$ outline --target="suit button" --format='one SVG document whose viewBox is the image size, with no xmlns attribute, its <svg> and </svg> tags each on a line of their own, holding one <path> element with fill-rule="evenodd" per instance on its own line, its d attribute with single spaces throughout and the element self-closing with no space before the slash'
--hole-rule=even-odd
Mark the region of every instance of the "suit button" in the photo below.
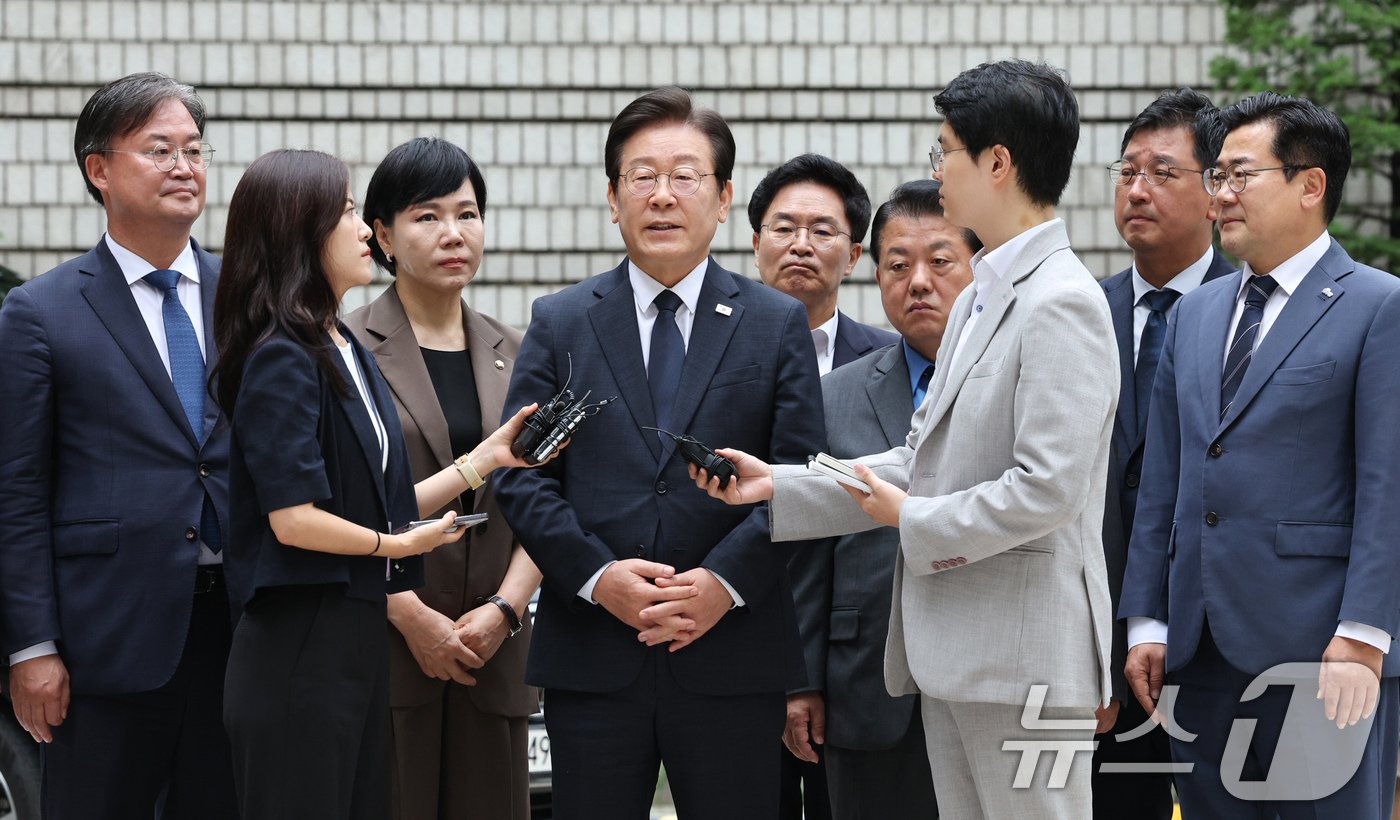
<svg viewBox="0 0 1400 820">
<path fill-rule="evenodd" d="M 199 475 L 206 478 L 210 476 L 212 471 L 207 464 L 200 464 L 198 468 Z"/>
<path fill-rule="evenodd" d="M 646 553 L 644 545 L 638 545 L 636 549 L 636 556 L 639 558 L 644 558 Z"/>
<path fill-rule="evenodd" d="M 1223 453 L 1223 447 L 1218 443 L 1214 443 L 1209 448 L 1208 452 L 1211 457 L 1220 457 Z"/>
<path fill-rule="evenodd" d="M 1205 517 L 1205 523 L 1209 526 L 1215 527 L 1219 522 L 1219 518 L 1217 514 L 1213 512 L 1208 512 Z"/>
<path fill-rule="evenodd" d="M 1139 486 L 1140 478 L 1138 474 L 1134 473 L 1128 473 L 1125 478 L 1125 485 L 1129 488 L 1135 488 Z"/>
<path fill-rule="evenodd" d="M 188 527 L 184 533 L 184 537 L 187 542 L 194 542 L 198 536 L 197 530 L 193 527 Z"/>
<path fill-rule="evenodd" d="M 959 557 L 955 559 L 954 564 L 957 566 L 962 566 L 966 564 L 966 561 L 965 557 Z"/>
<path fill-rule="evenodd" d="M 665 495 L 668 491 L 668 484 L 664 481 L 658 481 L 655 488 L 657 495 Z"/>
</svg>

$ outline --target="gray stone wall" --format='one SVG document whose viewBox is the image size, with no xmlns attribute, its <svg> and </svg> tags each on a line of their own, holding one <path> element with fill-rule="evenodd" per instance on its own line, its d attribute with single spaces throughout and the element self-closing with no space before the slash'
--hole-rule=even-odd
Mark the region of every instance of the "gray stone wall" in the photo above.
<svg viewBox="0 0 1400 820">
<path fill-rule="evenodd" d="M 315 147 L 350 162 L 360 193 L 379 158 L 404 139 L 430 133 L 463 145 L 483 167 L 489 190 L 486 260 L 468 294 L 476 307 L 523 326 L 533 298 L 617 264 L 622 241 L 608 218 L 601 154 L 607 123 L 638 92 L 666 82 L 684 85 L 730 120 L 738 143 L 735 212 L 716 238 L 717 256 L 728 267 L 753 274 L 746 195 L 770 167 L 801 151 L 823 152 L 853 167 L 878 203 L 899 182 L 928 175 L 927 151 L 937 128 L 930 95 L 959 71 L 985 61 L 1019 56 L 1064 67 L 1079 96 L 1084 122 L 1072 181 L 1059 210 L 1083 259 L 1102 275 L 1127 265 L 1111 216 L 1112 191 L 1102 167 L 1116 158 L 1123 126 L 1161 90 L 1185 84 L 1207 88 L 1209 60 L 1221 51 L 1223 16 L 1214 0 L 1175 2 L 783 2 L 779 0 L 704 0 L 658 3 L 519 0 L 512 2 L 259 2 L 243 0 L 0 0 L 0 263 L 29 277 L 91 247 L 103 230 L 103 212 L 86 195 L 72 152 L 73 121 L 96 86 L 128 72 L 156 69 L 197 86 L 211 109 L 207 138 L 219 151 L 209 174 L 207 211 L 194 230 L 200 242 L 217 251 L 222 242 L 226 204 L 246 163 L 273 147 Z M 845 310 L 884 325 L 869 262 L 864 259 L 842 296 Z M 373 287 L 347 297 L 353 307 L 373 295 Z"/>
</svg>

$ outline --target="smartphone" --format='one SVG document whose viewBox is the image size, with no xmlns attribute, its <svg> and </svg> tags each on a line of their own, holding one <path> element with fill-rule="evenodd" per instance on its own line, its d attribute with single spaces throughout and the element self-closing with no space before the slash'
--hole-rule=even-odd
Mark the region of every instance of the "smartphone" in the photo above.
<svg viewBox="0 0 1400 820">
<path fill-rule="evenodd" d="M 488 514 L 483 513 L 456 516 L 452 527 L 448 528 L 444 532 L 454 532 L 463 527 L 469 528 L 477 524 L 485 522 L 488 518 Z M 439 519 L 412 521 L 405 525 L 393 530 L 392 534 L 400 534 L 424 526 L 441 523 Z"/>
</svg>

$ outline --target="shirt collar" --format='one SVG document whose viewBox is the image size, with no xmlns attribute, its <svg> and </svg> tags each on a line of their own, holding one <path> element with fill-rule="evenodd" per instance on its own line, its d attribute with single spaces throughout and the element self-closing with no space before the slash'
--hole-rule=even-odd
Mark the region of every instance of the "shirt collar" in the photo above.
<svg viewBox="0 0 1400 820">
<path fill-rule="evenodd" d="M 1320 236 L 1302 250 L 1276 267 L 1269 275 L 1277 282 L 1279 287 L 1287 296 L 1291 296 L 1306 275 L 1313 269 L 1330 247 L 1332 239 L 1329 232 L 1324 230 Z M 1237 301 L 1254 274 L 1248 262 L 1242 265 L 1242 275 L 1237 297 Z"/>
<path fill-rule="evenodd" d="M 1213 259 L 1214 248 L 1208 248 L 1202 257 L 1179 273 L 1164 285 L 1163 289 L 1172 289 L 1182 296 L 1201 285 Z M 1134 261 L 1131 278 L 1134 294 L 1134 305 L 1139 304 L 1145 294 L 1157 289 L 1141 276 Z"/>
<path fill-rule="evenodd" d="M 901 341 L 902 346 L 907 366 L 911 389 L 911 394 L 917 391 L 918 383 L 925 369 L 935 364 L 909 345 L 906 339 Z"/>
<path fill-rule="evenodd" d="M 1055 218 L 1027 229 L 997 248 L 990 250 L 984 248 L 973 256 L 972 263 L 974 279 L 979 293 L 999 281 L 1020 252 L 1039 234 L 1047 230 L 1053 225 L 1063 225 L 1063 219 Z"/>
<path fill-rule="evenodd" d="M 655 313 L 656 309 L 653 305 L 656 296 L 667 288 L 643 271 L 629 257 L 628 264 L 628 275 L 638 310 L 644 314 L 649 310 Z M 708 256 L 679 282 L 670 289 L 679 297 L 693 316 L 696 312 L 700 293 L 703 287 L 705 274 L 710 261 Z"/>
<path fill-rule="evenodd" d="M 834 341 L 838 329 L 839 311 L 833 313 L 831 318 L 813 330 L 821 330 L 825 332 L 826 346 L 823 352 L 825 356 L 830 357 L 834 355 Z"/>
<path fill-rule="evenodd" d="M 158 268 L 118 243 L 108 234 L 104 234 L 104 238 L 114 258 L 118 264 L 129 287 Z M 187 244 L 168 269 L 176 271 L 186 278 L 196 283 L 200 282 L 199 268 L 193 250 L 192 244 Z"/>
</svg>

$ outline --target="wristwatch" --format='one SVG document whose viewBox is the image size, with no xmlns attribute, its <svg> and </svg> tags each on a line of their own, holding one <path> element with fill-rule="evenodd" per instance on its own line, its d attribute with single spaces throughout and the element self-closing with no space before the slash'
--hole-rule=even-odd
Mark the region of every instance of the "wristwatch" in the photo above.
<svg viewBox="0 0 1400 820">
<path fill-rule="evenodd" d="M 483 605 L 487 603 L 493 604 L 500 608 L 505 615 L 509 626 L 508 637 L 513 637 L 523 629 L 523 623 L 510 603 L 498 595 L 493 595 L 488 598 L 483 596 L 475 599 L 476 605 Z"/>
</svg>

